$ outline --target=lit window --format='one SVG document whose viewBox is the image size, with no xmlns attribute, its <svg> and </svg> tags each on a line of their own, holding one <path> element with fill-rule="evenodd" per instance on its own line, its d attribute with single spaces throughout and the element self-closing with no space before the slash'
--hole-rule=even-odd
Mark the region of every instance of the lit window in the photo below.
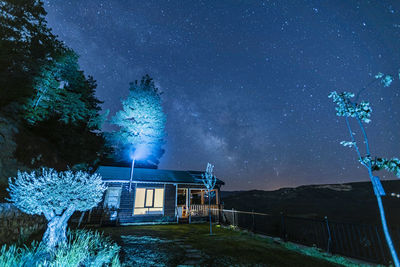
<svg viewBox="0 0 400 267">
<path fill-rule="evenodd" d="M 134 215 L 144 215 L 159 214 L 163 214 L 164 193 L 164 189 L 160 188 L 136 188 L 135 201 Z"/>
</svg>

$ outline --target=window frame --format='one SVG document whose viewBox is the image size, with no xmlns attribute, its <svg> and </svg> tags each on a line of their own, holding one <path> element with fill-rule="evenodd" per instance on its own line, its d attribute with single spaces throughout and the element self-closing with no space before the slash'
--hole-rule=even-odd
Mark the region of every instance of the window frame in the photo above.
<svg viewBox="0 0 400 267">
<path fill-rule="evenodd" d="M 138 217 L 139 216 L 164 216 L 165 212 L 165 197 L 166 199 L 165 192 L 165 185 L 162 187 L 156 187 L 152 186 L 146 187 L 138 187 L 136 184 L 135 189 L 135 193 L 133 207 L 132 216 Z M 136 207 L 136 202 L 137 190 L 140 189 L 144 189 L 144 203 L 143 207 Z M 163 210 L 158 212 L 161 212 L 159 213 L 153 214 L 149 213 L 141 214 L 135 214 L 135 210 L 136 208 L 141 209 L 147 209 L 147 212 L 149 212 L 149 209 L 154 208 L 160 208 Z M 156 189 L 158 189 L 162 190 L 163 197 L 162 198 L 162 207 L 156 207 L 154 206 L 155 202 Z M 147 197 L 147 193 L 148 189 L 153 191 L 152 202 L 152 206 L 146 206 Z"/>
<path fill-rule="evenodd" d="M 106 192 L 103 204 L 103 208 L 107 208 L 110 209 L 114 208 L 115 209 L 119 209 L 121 200 L 122 192 L 122 186 L 108 186 Z M 110 189 L 117 190 L 118 190 L 118 196 L 117 207 L 112 207 L 112 208 L 108 206 L 109 201 L 108 200 L 108 199 L 110 195 Z"/>
<path fill-rule="evenodd" d="M 145 193 L 144 208 L 154 208 L 155 192 L 155 188 L 145 188 Z M 153 192 L 152 195 L 152 201 L 151 199 L 152 203 L 151 201 L 152 205 L 151 206 L 147 206 L 147 197 L 148 197 L 147 193 L 148 191 L 152 191 Z"/>
</svg>

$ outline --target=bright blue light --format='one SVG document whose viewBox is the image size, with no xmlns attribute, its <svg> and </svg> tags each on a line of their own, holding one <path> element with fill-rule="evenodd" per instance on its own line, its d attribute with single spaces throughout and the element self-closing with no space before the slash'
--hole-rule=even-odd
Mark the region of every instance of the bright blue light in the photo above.
<svg viewBox="0 0 400 267">
<path fill-rule="evenodd" d="M 129 152 L 129 156 L 131 160 L 135 159 L 136 160 L 144 159 L 151 155 L 151 150 L 149 146 L 147 145 L 142 144 L 135 147 L 137 148 L 131 147 Z"/>
</svg>

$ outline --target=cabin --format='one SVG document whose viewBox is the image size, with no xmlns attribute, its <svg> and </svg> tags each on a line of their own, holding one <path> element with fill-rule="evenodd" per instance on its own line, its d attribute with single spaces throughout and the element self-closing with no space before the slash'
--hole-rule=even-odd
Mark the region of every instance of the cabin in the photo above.
<svg viewBox="0 0 400 267">
<path fill-rule="evenodd" d="M 204 220 L 208 218 L 208 202 L 210 199 L 211 207 L 211 212 L 214 216 L 219 216 L 219 212 L 222 208 L 220 202 L 220 189 L 224 182 L 218 179 L 214 188 L 210 195 L 206 194 L 206 189 L 203 183 L 202 176 L 204 172 L 196 171 L 182 171 L 139 168 L 133 168 L 126 166 L 109 166 L 101 165 L 96 171 L 102 178 L 108 187 L 103 200 L 98 209 L 107 211 L 107 218 L 102 217 L 107 221 L 113 221 L 121 225 L 133 224 L 154 223 L 191 222 Z"/>
</svg>

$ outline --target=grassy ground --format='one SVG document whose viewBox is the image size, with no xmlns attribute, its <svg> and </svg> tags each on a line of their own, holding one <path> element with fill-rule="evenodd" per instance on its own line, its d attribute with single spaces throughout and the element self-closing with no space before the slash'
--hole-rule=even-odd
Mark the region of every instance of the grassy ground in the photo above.
<svg viewBox="0 0 400 267">
<path fill-rule="evenodd" d="M 214 235 L 209 236 L 209 229 L 207 224 L 192 224 L 188 225 L 183 224 L 179 225 L 160 225 L 113 227 L 99 229 L 107 235 L 110 235 L 122 248 L 122 260 L 127 266 L 136 265 L 168 266 L 185 265 L 218 266 L 340 266 L 337 264 L 321 259 L 301 254 L 273 241 L 272 239 L 259 237 L 249 234 L 219 227 L 215 227 L 213 230 Z"/>
</svg>

